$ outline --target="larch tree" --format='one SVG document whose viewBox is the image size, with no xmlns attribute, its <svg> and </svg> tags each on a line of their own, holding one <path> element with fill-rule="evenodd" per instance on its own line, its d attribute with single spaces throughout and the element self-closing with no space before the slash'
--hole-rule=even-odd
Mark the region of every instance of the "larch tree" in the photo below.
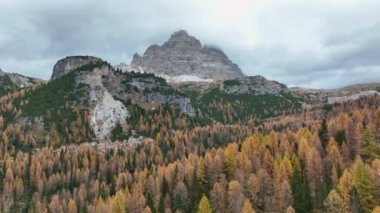
<svg viewBox="0 0 380 213">
<path fill-rule="evenodd" d="M 351 173 L 346 169 L 343 172 L 343 173 L 338 182 L 337 186 L 337 190 L 344 203 L 344 207 L 347 212 L 350 212 L 351 206 L 351 192 L 353 188 L 353 182 Z"/>
<path fill-rule="evenodd" d="M 68 213 L 76 213 L 78 212 L 76 204 L 74 200 L 72 199 L 70 199 L 68 205 Z"/>
<path fill-rule="evenodd" d="M 217 212 L 222 212 L 222 213 L 226 211 L 226 191 L 225 186 L 218 182 L 216 182 L 213 186 L 213 187 L 210 193 L 210 197 L 212 208 Z"/>
<path fill-rule="evenodd" d="M 380 206 L 376 206 L 371 213 L 380 213 Z"/>
<path fill-rule="evenodd" d="M 212 211 L 211 206 L 208 199 L 205 195 L 203 195 L 198 205 L 198 209 L 197 213 L 211 213 Z"/>
<path fill-rule="evenodd" d="M 335 190 L 332 190 L 327 197 L 324 202 L 324 206 L 325 210 L 326 213 L 345 213 L 344 203 L 342 199 L 339 195 Z"/>
<path fill-rule="evenodd" d="M 246 199 L 244 202 L 243 209 L 242 207 L 241 213 L 255 213 L 255 212 L 252 206 L 250 201 L 248 200 L 250 199 Z"/>
<path fill-rule="evenodd" d="M 288 213 L 295 213 L 295 209 L 291 206 L 289 206 L 286 210 L 285 212 Z"/>
<path fill-rule="evenodd" d="M 228 197 L 228 206 L 232 213 L 233 212 L 240 212 L 243 206 L 245 199 L 243 189 L 239 182 L 235 180 L 232 180 L 228 185 L 228 193 L 227 191 Z"/>
<path fill-rule="evenodd" d="M 279 194 L 279 206 L 282 211 L 284 211 L 288 206 L 292 205 L 293 201 L 291 188 L 287 180 L 286 180 L 281 183 L 280 191 L 278 192 Z"/>
<path fill-rule="evenodd" d="M 364 212 L 369 212 L 373 209 L 375 205 L 374 192 L 374 184 L 371 178 L 370 170 L 369 170 L 368 166 L 364 163 L 360 157 L 358 157 L 355 162 L 354 167 L 353 174 L 353 178 L 354 186 L 358 193 L 360 201 L 360 205 Z"/>
<path fill-rule="evenodd" d="M 315 148 L 311 148 L 308 153 L 306 157 L 307 158 L 306 165 L 307 172 L 310 183 L 310 187 L 312 195 L 315 198 L 317 196 L 317 192 L 322 182 L 323 167 L 321 158 L 318 152 Z"/>
<path fill-rule="evenodd" d="M 117 192 L 115 196 L 112 198 L 111 203 L 111 211 L 115 213 L 124 213 L 126 212 L 125 201 L 123 193 L 120 191 L 118 192 Z"/>
<path fill-rule="evenodd" d="M 375 136 L 372 132 L 368 127 L 367 127 L 363 129 L 361 134 L 362 140 L 361 157 L 365 160 L 369 159 L 367 160 L 371 161 L 375 159 L 380 159 L 380 144 L 378 143 L 376 143 Z"/>
</svg>

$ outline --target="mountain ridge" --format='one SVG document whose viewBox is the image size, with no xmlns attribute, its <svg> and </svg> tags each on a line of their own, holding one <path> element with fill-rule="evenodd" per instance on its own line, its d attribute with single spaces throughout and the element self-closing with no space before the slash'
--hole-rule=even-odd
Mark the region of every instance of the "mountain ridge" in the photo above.
<svg viewBox="0 0 380 213">
<path fill-rule="evenodd" d="M 164 42 L 162 46 L 155 44 L 148 47 L 141 57 L 138 53 L 134 54 L 133 59 L 131 63 L 131 67 L 136 70 L 140 70 L 154 73 L 158 75 L 167 75 L 173 77 L 183 75 L 192 75 L 202 79 L 223 80 L 240 78 L 245 76 L 237 65 L 230 60 L 220 49 L 208 46 L 202 46 L 201 42 L 194 37 L 189 35 L 186 31 L 180 30 L 172 34 L 168 41 Z"/>
</svg>

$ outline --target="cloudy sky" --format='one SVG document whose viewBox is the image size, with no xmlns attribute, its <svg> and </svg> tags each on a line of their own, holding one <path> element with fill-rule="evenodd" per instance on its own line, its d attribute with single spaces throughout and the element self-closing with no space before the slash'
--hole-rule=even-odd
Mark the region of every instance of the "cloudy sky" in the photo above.
<svg viewBox="0 0 380 213">
<path fill-rule="evenodd" d="M 135 52 L 142 53 L 152 43 L 162 44 L 171 34 L 179 29 L 185 29 L 190 34 L 198 38 L 202 43 L 220 47 L 248 75 L 261 75 L 294 86 L 303 86 L 317 88 L 335 88 L 354 83 L 380 81 L 380 0 L 374 0 L 191 0 L 63 0 L 0 0 L 0 68 L 9 72 L 16 72 L 45 79 L 50 77 L 53 65 L 59 59 L 69 55 L 96 55 L 112 63 L 129 62 Z"/>
</svg>

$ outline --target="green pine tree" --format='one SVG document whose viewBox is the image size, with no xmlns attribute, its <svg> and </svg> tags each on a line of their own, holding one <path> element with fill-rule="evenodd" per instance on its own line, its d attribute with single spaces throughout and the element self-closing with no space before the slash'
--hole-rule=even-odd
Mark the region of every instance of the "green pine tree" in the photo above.
<svg viewBox="0 0 380 213">
<path fill-rule="evenodd" d="M 371 211 L 375 206 L 374 191 L 375 187 L 373 181 L 371 180 L 371 176 L 370 171 L 367 165 L 366 166 L 360 157 L 358 157 L 355 162 L 354 167 L 353 174 L 353 178 L 354 186 L 358 194 L 361 208 L 364 212 L 371 212 Z"/>
<path fill-rule="evenodd" d="M 303 175 L 301 175 L 297 170 L 293 175 L 291 184 L 293 199 L 294 204 L 293 206 L 297 213 L 305 213 L 312 212 L 312 200 L 310 192 L 309 184 L 307 178 Z"/>
</svg>

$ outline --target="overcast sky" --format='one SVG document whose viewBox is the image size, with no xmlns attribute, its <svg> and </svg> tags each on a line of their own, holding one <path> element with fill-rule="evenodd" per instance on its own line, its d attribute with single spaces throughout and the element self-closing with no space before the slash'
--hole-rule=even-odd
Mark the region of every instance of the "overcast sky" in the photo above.
<svg viewBox="0 0 380 213">
<path fill-rule="evenodd" d="M 149 45 L 154 43 L 161 44 L 168 39 L 172 32 L 183 29 L 199 39 L 202 43 L 219 47 L 248 75 L 260 75 L 285 83 L 290 86 L 303 86 L 317 88 L 335 88 L 354 83 L 380 81 L 380 0 L 200 0 L 61 0 L 0 0 L 0 66 L 3 70 L 46 79 L 50 77 L 53 66 L 57 60 L 69 55 L 96 55 L 114 64 L 122 62 L 130 63 L 132 57 L 135 52 L 142 54 Z"/>
</svg>

